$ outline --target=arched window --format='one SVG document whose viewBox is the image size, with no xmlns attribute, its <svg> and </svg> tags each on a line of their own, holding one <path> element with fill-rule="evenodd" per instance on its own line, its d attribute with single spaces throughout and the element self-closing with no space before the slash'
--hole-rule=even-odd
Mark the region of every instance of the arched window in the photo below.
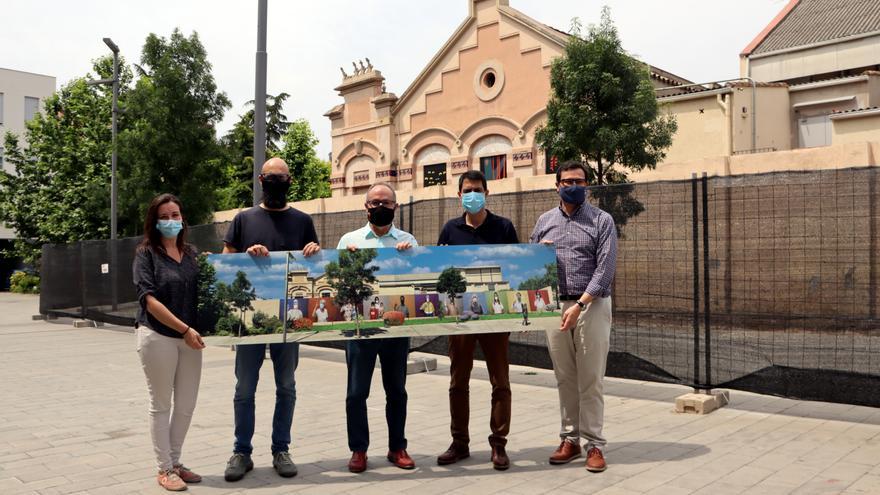
<svg viewBox="0 0 880 495">
<path fill-rule="evenodd" d="M 449 150 L 444 146 L 437 144 L 432 144 L 422 149 L 418 154 L 415 160 L 416 165 L 422 174 L 424 187 L 447 184 L 447 171 L 450 155 Z"/>
<path fill-rule="evenodd" d="M 500 135 L 491 135 L 483 138 L 476 142 L 471 148 L 471 154 L 475 160 L 479 160 L 480 168 L 487 180 L 503 179 L 508 177 L 507 170 L 507 157 L 512 149 L 512 144 L 508 139 Z"/>
</svg>

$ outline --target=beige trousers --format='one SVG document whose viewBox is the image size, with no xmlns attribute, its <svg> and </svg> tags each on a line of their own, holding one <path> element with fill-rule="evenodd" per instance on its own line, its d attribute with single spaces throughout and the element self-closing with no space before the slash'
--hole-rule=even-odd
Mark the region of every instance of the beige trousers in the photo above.
<svg viewBox="0 0 880 495">
<path fill-rule="evenodd" d="M 193 349 L 181 339 L 164 336 L 144 326 L 140 326 L 136 331 L 138 352 L 146 378 L 150 397 L 150 406 L 149 411 L 151 436 L 159 470 L 170 470 L 174 466 L 180 464 L 180 457 L 183 443 L 191 422 L 196 403 L 200 381 L 202 365 L 202 351 Z"/>
<path fill-rule="evenodd" d="M 560 437 L 579 446 L 581 437 L 587 442 L 586 448 L 596 447 L 601 450 L 607 442 L 602 434 L 604 419 L 603 381 L 610 344 L 612 313 L 611 298 L 594 299 L 581 314 L 575 328 L 571 331 L 563 332 L 556 329 L 547 331 L 548 347 L 558 385 L 561 419 Z M 563 303 L 563 311 L 574 305 L 574 301 Z"/>
</svg>

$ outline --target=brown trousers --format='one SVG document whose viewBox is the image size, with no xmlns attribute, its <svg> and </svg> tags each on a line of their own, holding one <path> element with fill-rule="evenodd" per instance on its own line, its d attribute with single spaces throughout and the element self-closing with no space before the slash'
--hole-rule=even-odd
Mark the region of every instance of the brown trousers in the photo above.
<svg viewBox="0 0 880 495">
<path fill-rule="evenodd" d="M 511 411 L 511 391 L 509 377 L 509 362 L 508 357 L 509 333 L 492 333 L 494 334 L 454 335 L 449 336 L 449 356 L 451 360 L 449 397 L 450 401 L 451 431 L 454 443 L 464 446 L 469 445 L 469 381 L 473 365 L 475 347 L 478 341 L 485 357 L 492 389 L 489 444 L 493 446 L 505 446 L 510 427 Z"/>
</svg>

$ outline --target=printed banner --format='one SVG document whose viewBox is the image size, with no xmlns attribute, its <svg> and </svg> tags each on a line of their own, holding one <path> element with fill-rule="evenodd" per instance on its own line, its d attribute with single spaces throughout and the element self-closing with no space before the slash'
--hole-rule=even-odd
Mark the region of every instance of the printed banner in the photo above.
<svg viewBox="0 0 880 495">
<path fill-rule="evenodd" d="M 306 259 L 301 252 L 273 252 L 267 257 L 253 257 L 244 253 L 208 255 L 200 283 L 200 328 L 207 344 L 218 345 L 384 338 L 559 329 L 560 324 L 555 247 L 542 245 L 510 244 L 461 246 L 417 247 L 404 251 L 394 249 L 324 250 Z"/>
</svg>

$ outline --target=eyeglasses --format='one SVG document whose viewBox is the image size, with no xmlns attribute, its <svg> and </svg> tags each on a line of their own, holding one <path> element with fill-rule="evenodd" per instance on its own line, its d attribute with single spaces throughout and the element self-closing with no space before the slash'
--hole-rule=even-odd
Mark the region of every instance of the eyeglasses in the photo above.
<svg viewBox="0 0 880 495">
<path fill-rule="evenodd" d="M 587 186 L 587 181 L 583 179 L 561 179 L 558 183 L 565 187 L 574 186 Z"/>
<path fill-rule="evenodd" d="M 393 208 L 396 204 L 396 202 L 391 200 L 373 200 L 365 203 L 370 208 L 384 207 L 389 208 Z"/>
<path fill-rule="evenodd" d="M 288 174 L 261 174 L 258 176 L 264 180 L 286 182 L 290 180 L 291 176 Z"/>
</svg>

